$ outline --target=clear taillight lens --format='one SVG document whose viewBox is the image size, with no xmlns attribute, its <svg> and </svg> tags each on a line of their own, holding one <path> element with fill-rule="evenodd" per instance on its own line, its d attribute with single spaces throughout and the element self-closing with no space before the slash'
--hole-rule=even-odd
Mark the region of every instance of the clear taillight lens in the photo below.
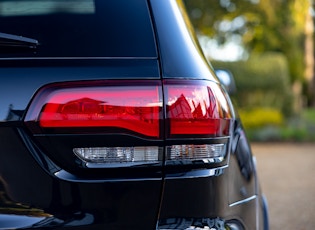
<svg viewBox="0 0 315 230">
<path fill-rule="evenodd" d="M 214 144 L 192 145 L 193 144 L 185 145 L 177 145 L 167 146 L 166 157 L 166 164 L 170 161 L 188 161 L 195 160 L 193 161 L 199 160 L 204 162 L 205 163 L 217 163 L 222 162 L 225 156 L 226 152 L 226 144 L 221 143 L 223 144 Z"/>
<path fill-rule="evenodd" d="M 153 164 L 157 163 L 162 160 L 161 153 L 160 155 L 161 149 L 156 146 L 138 146 L 136 147 L 100 147 L 78 148 L 74 148 L 73 150 L 76 155 L 81 159 L 89 164 L 88 167 L 98 167 L 102 164 L 107 167 L 115 165 L 123 166 L 127 166 L 145 164 Z"/>
</svg>

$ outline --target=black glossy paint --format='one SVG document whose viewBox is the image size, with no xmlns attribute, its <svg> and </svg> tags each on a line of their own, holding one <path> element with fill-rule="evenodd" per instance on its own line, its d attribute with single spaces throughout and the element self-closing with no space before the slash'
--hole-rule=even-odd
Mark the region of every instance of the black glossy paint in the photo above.
<svg viewBox="0 0 315 230">
<path fill-rule="evenodd" d="M 211 67 L 204 57 L 190 27 L 182 4 L 178 1 L 151 0 L 146 4 L 153 30 L 155 45 L 158 55 L 124 57 L 118 55 L 99 57 L 35 57 L 25 57 L 14 58 L 2 54 L 0 60 L 0 229 L 14 228 L 79 229 L 151 229 L 162 228 L 179 229 L 184 226 L 211 227 L 214 223 L 218 225 L 233 223 L 245 229 L 263 229 L 263 202 L 249 145 L 241 125 L 237 119 L 232 122 L 232 131 L 229 137 L 227 156 L 223 162 L 216 164 L 205 163 L 193 165 L 165 165 L 163 163 L 147 168 L 102 169 L 92 170 L 79 167 L 73 155 L 67 155 L 78 143 L 93 146 L 106 145 L 110 146 L 127 145 L 155 145 L 164 150 L 165 145 L 192 143 L 224 143 L 228 140 L 219 138 L 155 140 L 120 134 L 83 134 L 79 135 L 51 134 L 33 135 L 22 121 L 36 91 L 45 85 L 54 82 L 108 79 L 153 79 L 158 80 L 164 78 L 179 79 L 201 79 L 218 82 Z M 144 2 L 138 0 L 134 0 L 139 4 Z M 127 10 L 122 3 L 121 8 Z"/>
<path fill-rule="evenodd" d="M 162 74 L 163 78 L 184 78 L 205 79 L 215 81 L 217 81 L 214 72 L 205 58 L 201 50 L 193 32 L 187 16 L 185 13 L 183 4 L 177 5 L 176 1 L 167 1 L 151 0 L 152 12 L 154 20 L 154 25 L 156 26 L 157 42 L 161 58 Z"/>
<path fill-rule="evenodd" d="M 32 98 L 34 93 L 43 85 L 55 82 L 69 81 L 88 80 L 113 79 L 160 79 L 158 61 L 153 59 L 116 59 L 104 58 L 102 59 L 50 59 L 44 60 L 40 59 L 14 60 L 0 60 L 1 76 L 1 81 L 0 90 L 1 94 L 0 101 L 0 121 L 12 121 L 22 119 L 18 116 L 23 114 L 24 111 Z"/>
<path fill-rule="evenodd" d="M 158 207 L 161 188 L 161 177 L 149 178 L 144 177 L 120 180 L 113 175 L 110 179 L 86 180 L 66 180 L 54 175 L 54 172 L 60 171 L 60 168 L 52 163 L 49 158 L 41 154 L 36 146 L 26 142 L 25 136 L 20 134 L 19 129 L 6 128 L 2 127 L 0 130 L 0 143 L 1 147 L 0 162 L 1 199 L 0 220 L 7 214 L 14 214 L 23 218 L 27 217 L 37 219 L 38 217 L 53 218 L 61 220 L 56 222 L 55 227 L 63 226 L 64 224 L 75 225 L 77 220 L 78 221 L 88 215 L 89 217 L 87 222 L 81 221 L 87 225 L 94 227 L 106 226 L 109 229 L 113 229 L 132 228 L 136 226 L 142 226 L 148 229 L 152 229 L 155 224 Z M 15 226 L 16 220 L 12 219 L 11 227 Z M 147 217 L 144 219 L 138 219 L 139 215 Z"/>
</svg>

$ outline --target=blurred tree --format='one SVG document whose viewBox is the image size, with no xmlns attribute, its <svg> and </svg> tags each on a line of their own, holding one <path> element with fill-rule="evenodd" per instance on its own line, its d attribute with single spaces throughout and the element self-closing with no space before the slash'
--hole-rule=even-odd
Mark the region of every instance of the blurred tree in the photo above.
<svg viewBox="0 0 315 230">
<path fill-rule="evenodd" d="M 311 5 L 311 0 L 184 0 L 193 24 L 199 34 L 208 36 L 216 40 L 218 44 L 224 45 L 226 42 L 230 42 L 233 36 L 237 36 L 241 38 L 242 44 L 249 54 L 254 53 L 261 53 L 269 51 L 284 53 L 287 58 L 289 64 L 290 78 L 294 89 L 299 93 L 302 84 L 307 85 L 304 92 L 310 101 L 314 100 L 311 94 L 315 90 L 312 83 L 314 76 L 313 21 L 310 13 Z"/>
</svg>

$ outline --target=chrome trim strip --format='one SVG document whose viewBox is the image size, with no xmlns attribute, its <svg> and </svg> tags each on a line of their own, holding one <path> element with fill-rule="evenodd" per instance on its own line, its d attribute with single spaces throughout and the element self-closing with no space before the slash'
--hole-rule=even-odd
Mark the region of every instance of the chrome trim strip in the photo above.
<svg viewBox="0 0 315 230">
<path fill-rule="evenodd" d="M 235 202 L 229 205 L 229 207 L 231 207 L 243 204 L 251 201 L 256 199 L 257 197 L 257 195 L 253 195 L 253 196 L 246 198 L 246 199 Z"/>
</svg>

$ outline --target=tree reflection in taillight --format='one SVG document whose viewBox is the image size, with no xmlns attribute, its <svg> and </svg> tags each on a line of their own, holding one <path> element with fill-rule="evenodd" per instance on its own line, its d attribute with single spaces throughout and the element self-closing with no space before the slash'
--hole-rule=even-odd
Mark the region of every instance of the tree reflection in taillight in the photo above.
<svg viewBox="0 0 315 230">
<path fill-rule="evenodd" d="M 201 144 L 188 143 L 177 145 L 177 144 L 166 146 L 166 165 L 183 165 L 198 161 L 206 164 L 211 163 L 220 163 L 225 159 L 228 148 L 228 140 L 230 133 L 231 121 L 234 116 L 233 110 L 229 100 L 225 93 L 220 86 L 215 83 L 206 81 L 191 81 L 183 80 L 179 81 L 167 80 L 164 83 L 165 102 L 167 126 L 168 126 L 167 139 L 187 139 L 191 141 L 202 140 L 206 141 Z M 221 138 L 220 143 L 214 143 L 212 138 Z M 209 137 L 212 141 L 208 139 Z"/>
<path fill-rule="evenodd" d="M 172 138 L 177 137 L 190 135 L 205 136 L 211 136 L 213 137 L 229 135 L 230 121 L 233 116 L 229 102 L 221 88 L 215 83 L 203 81 L 172 81 L 170 80 L 165 82 L 164 86 L 166 105 L 166 117 L 169 123 L 169 131 L 168 136 Z"/>
<path fill-rule="evenodd" d="M 94 167 L 115 167 L 110 165 L 124 165 L 151 164 L 155 162 L 160 162 L 165 159 L 166 164 L 173 164 L 177 162 L 198 160 L 207 163 L 215 163 L 224 161 L 228 148 L 229 138 L 234 112 L 229 100 L 222 88 L 216 83 L 208 81 L 194 80 L 142 80 L 132 81 L 127 80 L 113 81 L 93 81 L 58 83 L 45 86 L 37 93 L 28 110 L 25 120 L 27 127 L 35 134 L 65 134 L 125 134 L 143 137 L 147 139 L 158 139 L 160 144 L 164 141 L 168 141 L 163 155 L 163 148 L 152 143 L 148 148 L 142 144 L 128 142 L 130 146 L 123 145 L 119 146 L 97 146 L 86 143 L 76 143 L 73 152 L 81 159 Z M 183 144 L 176 142 L 171 142 L 175 140 L 181 140 Z"/>
</svg>

